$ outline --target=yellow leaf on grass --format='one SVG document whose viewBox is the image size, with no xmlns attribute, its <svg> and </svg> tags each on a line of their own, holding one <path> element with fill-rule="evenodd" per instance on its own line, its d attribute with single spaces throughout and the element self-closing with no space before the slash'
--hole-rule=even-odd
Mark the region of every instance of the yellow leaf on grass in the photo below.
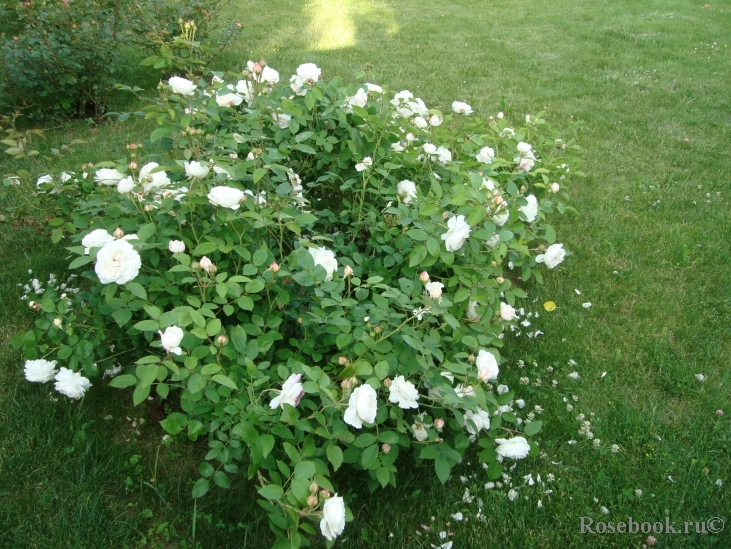
<svg viewBox="0 0 731 549">
<path fill-rule="evenodd" d="M 548 312 L 550 312 L 554 311 L 557 307 L 554 301 L 548 301 L 543 304 L 544 309 Z"/>
</svg>

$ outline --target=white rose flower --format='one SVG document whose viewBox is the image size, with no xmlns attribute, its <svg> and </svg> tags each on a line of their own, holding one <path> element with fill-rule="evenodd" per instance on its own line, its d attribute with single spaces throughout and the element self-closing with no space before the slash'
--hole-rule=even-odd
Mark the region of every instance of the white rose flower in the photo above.
<svg viewBox="0 0 731 549">
<path fill-rule="evenodd" d="M 551 244 L 543 255 L 542 253 L 536 257 L 536 263 L 545 263 L 548 268 L 552 269 L 561 263 L 565 259 L 566 252 L 563 248 L 563 244 Z"/>
<path fill-rule="evenodd" d="M 189 179 L 195 177 L 199 179 L 203 179 L 208 175 L 210 170 L 208 166 L 200 162 L 196 161 L 189 162 L 184 162 L 184 168 Z"/>
<path fill-rule="evenodd" d="M 428 293 L 431 299 L 441 301 L 442 296 L 442 292 L 444 285 L 440 282 L 430 281 L 425 284 L 425 289 Z"/>
<path fill-rule="evenodd" d="M 321 534 L 329 541 L 332 541 L 345 530 L 345 508 L 343 498 L 335 495 L 326 500 L 323 505 L 323 517 L 320 523 Z"/>
<path fill-rule="evenodd" d="M 508 321 L 513 320 L 516 316 L 516 311 L 513 307 L 506 303 L 501 302 L 500 307 L 500 315 L 503 320 Z"/>
<path fill-rule="evenodd" d="M 463 398 L 466 396 L 475 397 L 476 393 L 475 388 L 470 385 L 459 384 L 455 387 L 455 391 L 458 398 Z"/>
<path fill-rule="evenodd" d="M 447 224 L 448 230 L 445 234 L 441 235 L 441 239 L 445 241 L 445 247 L 448 252 L 453 252 L 460 249 L 468 237 L 471 230 L 463 215 L 459 215 L 451 217 Z"/>
<path fill-rule="evenodd" d="M 538 211 L 538 201 L 536 197 L 532 194 L 526 197 L 528 204 L 519 208 L 519 211 L 522 212 L 525 217 L 527 222 L 532 223 L 536 219 Z"/>
<path fill-rule="evenodd" d="M 441 146 L 436 149 L 435 153 L 438 155 L 438 160 L 439 164 L 444 165 L 452 161 L 452 155 L 450 151 L 446 148 Z"/>
<path fill-rule="evenodd" d="M 431 115 L 428 121 L 429 125 L 433 127 L 437 127 L 441 125 L 443 122 L 443 117 L 437 114 Z"/>
<path fill-rule="evenodd" d="M 36 185 L 40 190 L 41 186 L 41 185 L 51 183 L 53 182 L 53 176 L 49 174 L 45 174 L 37 179 Z"/>
<path fill-rule="evenodd" d="M 480 350 L 476 359 L 475 363 L 478 370 L 478 378 L 483 381 L 487 381 L 498 378 L 499 373 L 499 368 L 497 360 L 493 354 L 485 350 Z"/>
<path fill-rule="evenodd" d="M 414 113 L 420 116 L 425 118 L 428 116 L 429 112 L 424 102 L 421 98 L 415 98 L 412 103 L 413 103 L 412 108 Z"/>
<path fill-rule="evenodd" d="M 266 195 L 265 191 L 261 191 L 258 195 L 254 195 L 253 191 L 247 189 L 243 193 L 253 198 L 255 204 L 263 206 L 267 204 Z"/>
<path fill-rule="evenodd" d="M 361 172 L 371 167 L 373 164 L 371 157 L 366 157 L 361 161 L 363 162 L 355 164 L 355 169 L 359 172 Z"/>
<path fill-rule="evenodd" d="M 377 410 L 377 396 L 375 391 L 368 383 L 357 387 L 351 394 L 349 401 L 349 406 L 344 415 L 344 422 L 358 429 L 362 428 L 363 422 L 374 423 Z"/>
<path fill-rule="evenodd" d="M 413 383 L 406 381 L 403 375 L 399 375 L 393 380 L 389 389 L 389 401 L 404 409 L 413 408 L 418 408 L 418 403 L 416 402 L 419 398 L 419 394 Z"/>
<path fill-rule="evenodd" d="M 270 408 L 275 410 L 278 406 L 283 409 L 285 404 L 288 404 L 294 407 L 298 405 L 300 400 L 304 393 L 302 383 L 300 382 L 301 374 L 291 374 L 284 383 L 281 391 L 270 403 Z"/>
<path fill-rule="evenodd" d="M 367 83 L 363 85 L 367 90 L 368 92 L 383 93 L 384 93 L 384 91 L 382 87 L 378 85 L 369 83 Z"/>
<path fill-rule="evenodd" d="M 81 242 L 81 245 L 85 247 L 85 254 L 88 255 L 91 248 L 101 248 L 106 245 L 106 244 L 115 240 L 115 238 L 104 229 L 96 229 L 84 237 Z"/>
<path fill-rule="evenodd" d="M 361 88 L 357 92 L 354 96 L 346 97 L 345 102 L 343 109 L 346 113 L 352 113 L 353 111 L 352 107 L 355 106 L 363 108 L 367 104 L 368 98 L 367 91 Z"/>
<path fill-rule="evenodd" d="M 293 75 L 290 79 L 290 86 L 296 94 L 301 96 L 306 94 L 307 90 L 304 86 L 306 83 L 315 84 L 319 79 L 321 75 L 321 69 L 317 67 L 314 63 L 306 63 L 299 66 L 297 70 L 297 74 Z"/>
<path fill-rule="evenodd" d="M 507 385 L 501 384 L 499 386 L 498 384 L 497 391 L 498 395 L 502 395 L 508 392 L 509 392 L 509 388 Z"/>
<path fill-rule="evenodd" d="M 229 93 L 225 94 L 216 96 L 216 102 L 219 106 L 226 107 L 232 107 L 240 105 L 243 101 L 243 97 L 241 95 L 234 93 Z"/>
<path fill-rule="evenodd" d="M 521 159 L 518 165 L 518 169 L 522 171 L 528 172 L 529 171 L 533 168 L 535 164 L 535 160 L 530 157 L 526 157 Z"/>
<path fill-rule="evenodd" d="M 24 367 L 24 372 L 26 380 L 33 382 L 44 382 L 51 381 L 55 376 L 57 372 L 55 368 L 57 361 L 50 361 L 43 359 L 39 359 L 35 360 L 26 360 Z"/>
<path fill-rule="evenodd" d="M 64 367 L 62 367 L 55 377 L 56 382 L 54 386 L 57 391 L 71 399 L 80 399 L 84 394 L 92 385 L 89 380 L 78 373 Z"/>
<path fill-rule="evenodd" d="M 479 162 L 486 163 L 492 163 L 495 153 L 493 149 L 489 147 L 483 147 L 476 156 L 476 158 Z"/>
<path fill-rule="evenodd" d="M 99 250 L 95 267 L 95 271 L 103 285 L 113 282 L 120 284 L 124 284 L 131 281 L 138 275 L 141 264 L 141 259 L 139 254 L 127 240 L 122 239 L 107 243 Z"/>
<path fill-rule="evenodd" d="M 253 87 L 252 83 L 246 80 L 239 80 L 236 85 L 235 90 L 239 94 L 245 99 L 247 103 L 251 103 L 254 99 L 255 91 Z M 231 86 L 228 87 L 231 89 Z"/>
<path fill-rule="evenodd" d="M 555 182 L 550 185 L 550 191 L 554 193 L 555 193 L 559 192 L 560 188 L 560 185 L 557 183 Z"/>
<path fill-rule="evenodd" d="M 288 128 L 291 117 L 290 115 L 275 113 L 272 116 L 275 122 L 280 129 L 284 129 Z"/>
<path fill-rule="evenodd" d="M 496 450 L 499 455 L 505 458 L 518 459 L 522 459 L 528 456 L 530 450 L 530 446 L 525 438 L 521 436 L 508 439 L 494 439 L 498 446 Z"/>
<path fill-rule="evenodd" d="M 519 142 L 517 146 L 518 153 L 522 156 L 533 156 L 532 147 L 530 144 L 523 142 Z"/>
<path fill-rule="evenodd" d="M 140 182 L 143 186 L 143 191 L 147 193 L 153 190 L 161 189 L 168 186 L 171 182 L 166 172 L 162 171 L 151 173 L 154 169 L 159 167 L 159 163 L 151 162 L 140 168 L 139 178 Z"/>
<path fill-rule="evenodd" d="M 95 181 L 104 185 L 117 185 L 120 180 L 126 176 L 115 169 L 103 168 L 98 170 L 95 175 Z"/>
<path fill-rule="evenodd" d="M 169 251 L 173 253 L 182 253 L 184 252 L 186 247 L 183 241 L 179 240 L 171 240 L 169 243 Z"/>
<path fill-rule="evenodd" d="M 196 88 L 196 85 L 191 81 L 187 79 L 179 77 L 172 77 L 168 80 L 168 84 L 171 88 L 174 93 L 186 96 L 189 96 L 193 95 Z"/>
<path fill-rule="evenodd" d="M 459 114 L 468 115 L 472 114 L 473 111 L 470 105 L 464 102 L 454 101 L 452 104 L 452 108 L 455 113 Z"/>
<path fill-rule="evenodd" d="M 169 353 L 177 355 L 181 355 L 182 351 L 180 344 L 184 336 L 184 332 L 179 326 L 170 326 L 166 328 L 165 332 L 159 331 L 158 332 L 161 337 L 161 342 L 164 349 Z"/>
<path fill-rule="evenodd" d="M 500 241 L 500 234 L 498 233 L 494 233 L 485 243 L 486 245 L 492 249 L 494 249 Z"/>
<path fill-rule="evenodd" d="M 508 221 L 509 217 L 509 213 L 510 212 L 506 211 L 500 214 L 496 214 L 492 219 L 493 222 L 496 226 L 501 227 Z"/>
<path fill-rule="evenodd" d="M 403 180 L 397 184 L 397 193 L 403 197 L 403 202 L 407 204 L 417 197 L 417 192 L 415 183 L 409 180 Z"/>
<path fill-rule="evenodd" d="M 135 185 L 135 183 L 132 177 L 128 176 L 119 180 L 117 187 L 118 192 L 121 194 L 125 194 L 132 191 Z"/>
<path fill-rule="evenodd" d="M 422 442 L 428 439 L 428 433 L 424 424 L 418 422 L 411 425 L 414 436 L 417 441 Z"/>
<path fill-rule="evenodd" d="M 262 69 L 261 73 L 253 73 L 253 79 L 258 82 L 264 82 L 271 86 L 279 81 L 280 77 L 279 72 L 267 66 Z"/>
<path fill-rule="evenodd" d="M 423 129 L 428 127 L 428 123 L 423 117 L 419 116 L 418 116 L 413 119 L 414 126 L 415 125 L 418 129 Z"/>
<path fill-rule="evenodd" d="M 410 117 L 418 112 L 418 105 L 414 99 L 413 94 L 407 90 L 402 90 L 401 92 L 397 93 L 391 101 L 391 104 L 395 106 L 396 115 L 405 118 Z"/>
<path fill-rule="evenodd" d="M 334 252 L 323 247 L 317 248 L 309 248 L 308 251 L 312 257 L 316 265 L 320 265 L 326 270 L 327 274 L 325 280 L 328 281 L 332 280 L 334 272 L 338 269 L 338 264 Z"/>
<path fill-rule="evenodd" d="M 437 150 L 437 148 L 434 144 L 430 143 L 425 143 L 422 148 L 423 148 L 424 152 L 431 157 L 431 156 L 435 154 Z"/>
<path fill-rule="evenodd" d="M 490 415 L 484 410 L 478 408 L 477 413 L 468 410 L 464 415 L 465 427 L 468 432 L 473 435 L 477 435 L 482 430 L 489 430 L 490 426 Z"/>
<path fill-rule="evenodd" d="M 405 148 L 401 142 L 396 142 L 391 145 L 391 147 L 392 151 L 397 152 L 401 152 L 405 150 Z"/>
<path fill-rule="evenodd" d="M 244 198 L 245 193 L 241 190 L 226 186 L 217 186 L 213 188 L 212 187 L 207 196 L 211 204 L 235 210 L 239 209 L 242 198 Z"/>
</svg>

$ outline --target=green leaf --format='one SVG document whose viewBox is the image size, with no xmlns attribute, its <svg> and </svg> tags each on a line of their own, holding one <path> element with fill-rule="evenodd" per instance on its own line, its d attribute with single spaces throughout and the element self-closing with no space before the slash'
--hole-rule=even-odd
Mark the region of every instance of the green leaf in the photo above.
<svg viewBox="0 0 731 549">
<path fill-rule="evenodd" d="M 252 261 L 253 264 L 258 267 L 262 266 L 266 262 L 268 255 L 267 250 L 259 249 L 253 254 Z"/>
<path fill-rule="evenodd" d="M 536 434 L 541 430 L 542 426 L 542 420 L 535 420 L 528 423 L 526 423 L 523 432 L 528 436 L 532 436 Z"/>
<path fill-rule="evenodd" d="M 332 465 L 334 470 L 337 471 L 340 467 L 343 461 L 343 454 L 342 450 L 338 446 L 334 444 L 330 444 L 327 448 L 327 455 L 328 459 Z"/>
<path fill-rule="evenodd" d="M 387 485 L 390 479 L 390 474 L 387 469 L 383 467 L 379 467 L 376 472 L 376 476 L 378 481 L 384 489 L 386 485 Z"/>
<path fill-rule="evenodd" d="M 384 443 L 392 445 L 399 443 L 399 434 L 395 431 L 383 431 L 379 433 L 379 440 Z"/>
<path fill-rule="evenodd" d="M 137 380 L 136 376 L 129 374 L 121 375 L 115 377 L 110 381 L 109 386 L 122 389 L 136 384 Z"/>
<path fill-rule="evenodd" d="M 258 489 L 258 493 L 263 497 L 270 500 L 277 500 L 283 498 L 283 491 L 281 487 L 277 485 L 273 484 L 268 485 Z"/>
<path fill-rule="evenodd" d="M 387 361 L 384 360 L 377 363 L 374 368 L 374 372 L 377 378 L 381 380 L 385 379 L 388 375 L 390 367 Z"/>
<path fill-rule="evenodd" d="M 138 239 L 143 242 L 146 242 L 150 237 L 154 235 L 156 228 L 153 223 L 149 223 L 140 227 L 137 233 Z"/>
<path fill-rule="evenodd" d="M 352 334 L 348 333 L 340 333 L 336 338 L 335 342 L 338 349 L 342 349 L 350 343 L 352 339 Z"/>
<path fill-rule="evenodd" d="M 440 481 L 444 484 L 450 476 L 451 468 L 448 461 L 444 456 L 441 455 L 435 458 L 434 464 L 436 473 Z"/>
<path fill-rule="evenodd" d="M 78 257 L 74 260 L 73 260 L 69 266 L 70 269 L 74 269 L 81 266 L 85 265 L 91 262 L 92 260 L 90 256 L 85 255 L 83 256 Z"/>
<path fill-rule="evenodd" d="M 133 402 L 135 406 L 139 405 L 142 402 L 146 400 L 150 393 L 151 387 L 150 385 L 138 385 L 133 393 Z"/>
<path fill-rule="evenodd" d="M 233 380 L 223 374 L 217 374 L 212 377 L 212 380 L 222 385 L 234 390 L 238 390 L 238 388 Z"/>
<path fill-rule="evenodd" d="M 428 254 L 427 248 L 423 245 L 419 245 L 413 249 L 409 255 L 409 267 L 417 266 L 425 259 Z"/>
<path fill-rule="evenodd" d="M 243 354 L 246 349 L 247 335 L 245 331 L 242 326 L 238 325 L 231 330 L 231 340 L 235 348 L 238 352 Z"/>
<path fill-rule="evenodd" d="M 197 256 L 202 255 L 210 254 L 218 249 L 218 245 L 213 242 L 203 242 L 198 244 L 192 253 Z"/>
<path fill-rule="evenodd" d="M 213 479 L 215 484 L 220 487 L 226 489 L 230 489 L 230 482 L 228 477 L 225 472 L 218 470 L 214 475 Z"/>
<path fill-rule="evenodd" d="M 198 468 L 199 473 L 203 477 L 210 478 L 214 474 L 215 470 L 212 464 L 208 462 L 201 462 Z"/>
<path fill-rule="evenodd" d="M 454 295 L 453 299 L 455 303 L 458 303 L 467 300 L 470 296 L 470 290 L 466 288 L 462 287 L 457 290 L 457 291 Z"/>
<path fill-rule="evenodd" d="M 181 432 L 188 422 L 188 416 L 185 414 L 175 412 L 170 414 L 165 420 L 160 421 L 160 424 L 166 432 L 172 435 L 175 435 Z"/>
<path fill-rule="evenodd" d="M 363 448 L 374 444 L 377 440 L 376 436 L 370 433 L 363 433 L 357 437 L 353 443 L 356 447 Z"/>
<path fill-rule="evenodd" d="M 502 473 L 502 464 L 496 459 L 489 463 L 487 471 L 487 476 L 489 480 L 495 480 L 501 477 Z"/>
<path fill-rule="evenodd" d="M 267 172 L 267 170 L 262 168 L 256 168 L 253 174 L 253 182 L 254 184 L 258 183 Z"/>
<path fill-rule="evenodd" d="M 420 241 L 421 242 L 429 240 L 429 236 L 424 230 L 418 229 L 413 229 L 406 232 L 409 237 L 416 241 Z"/>
<path fill-rule="evenodd" d="M 216 335 L 220 332 L 222 325 L 220 320 L 216 318 L 209 320 L 206 326 L 206 332 L 208 336 L 212 337 Z"/>
<path fill-rule="evenodd" d="M 275 441 L 274 436 L 266 434 L 259 437 L 258 442 L 259 449 L 261 453 L 263 458 L 266 458 L 274 447 Z"/>
<path fill-rule="evenodd" d="M 192 492 L 192 498 L 199 498 L 205 495 L 209 491 L 210 485 L 209 479 L 201 478 L 196 481 L 193 487 Z"/>
<path fill-rule="evenodd" d="M 130 321 L 133 315 L 129 309 L 117 309 L 112 315 L 112 317 L 115 321 L 120 327 L 124 326 L 126 323 Z"/>
<path fill-rule="evenodd" d="M 145 320 L 134 324 L 134 328 L 140 331 L 158 331 L 160 327 L 158 321 L 154 320 Z"/>
<path fill-rule="evenodd" d="M 316 471 L 315 464 L 310 461 L 301 461 L 295 466 L 294 473 L 294 479 L 309 479 L 315 475 Z"/>
<path fill-rule="evenodd" d="M 140 283 L 133 282 L 128 282 L 124 287 L 132 293 L 132 294 L 141 299 L 147 300 L 147 294 L 145 290 Z"/>
<path fill-rule="evenodd" d="M 377 444 L 367 447 L 364 451 L 361 458 L 361 463 L 365 469 L 372 469 L 378 462 L 378 458 L 379 448 Z"/>
</svg>

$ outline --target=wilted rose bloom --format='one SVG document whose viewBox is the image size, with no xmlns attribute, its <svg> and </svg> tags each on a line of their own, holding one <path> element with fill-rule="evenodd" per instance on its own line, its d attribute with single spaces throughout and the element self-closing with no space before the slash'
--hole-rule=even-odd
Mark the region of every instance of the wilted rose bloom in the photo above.
<svg viewBox="0 0 731 549">
<path fill-rule="evenodd" d="M 323 247 L 317 248 L 309 248 L 308 251 L 312 257 L 316 265 L 322 266 L 327 271 L 326 281 L 332 280 L 333 275 L 338 267 L 334 252 Z"/>
<path fill-rule="evenodd" d="M 486 163 L 492 163 L 495 153 L 493 149 L 489 147 L 483 147 L 476 156 L 476 158 L 479 162 Z"/>
<path fill-rule="evenodd" d="M 470 105 L 464 102 L 454 101 L 452 104 L 452 108 L 455 113 L 466 115 L 470 115 L 473 111 Z"/>
<path fill-rule="evenodd" d="M 431 299 L 433 299 L 441 301 L 442 295 L 442 290 L 444 286 L 441 282 L 428 282 L 425 284 L 425 288 L 429 295 Z"/>
<path fill-rule="evenodd" d="M 503 320 L 508 321 L 513 320 L 516 316 L 516 311 L 513 307 L 506 303 L 501 302 L 500 307 L 500 315 Z"/>
<path fill-rule="evenodd" d="M 98 170 L 95 175 L 95 181 L 104 185 L 117 185 L 120 180 L 124 177 L 124 174 L 115 169 L 103 168 Z"/>
<path fill-rule="evenodd" d="M 479 302 L 475 301 L 470 301 L 466 310 L 465 315 L 469 320 L 477 320 L 480 318 L 475 309 Z"/>
<path fill-rule="evenodd" d="M 528 456 L 530 450 L 530 446 L 525 438 L 521 436 L 508 439 L 494 439 L 498 446 L 496 449 L 498 455 L 508 458 L 515 459 L 522 459 Z"/>
<path fill-rule="evenodd" d="M 168 84 L 171 88 L 173 92 L 181 95 L 188 96 L 193 95 L 196 88 L 196 86 L 194 83 L 187 79 L 179 77 L 172 77 L 168 80 Z"/>
<path fill-rule="evenodd" d="M 270 403 L 270 408 L 275 409 L 278 407 L 284 409 L 285 403 L 295 407 L 299 404 L 300 400 L 304 393 L 302 383 L 300 382 L 301 374 L 291 374 L 284 383 L 281 391 Z"/>
<path fill-rule="evenodd" d="M 205 178 L 209 173 L 210 170 L 208 166 L 197 161 L 193 161 L 189 162 L 185 162 L 184 165 L 185 171 L 189 178 L 195 177 L 201 179 Z"/>
<path fill-rule="evenodd" d="M 143 189 L 145 193 L 168 186 L 171 182 L 167 176 L 166 172 L 162 171 L 151 173 L 154 169 L 159 167 L 159 163 L 151 162 L 141 168 L 139 174 L 140 183 L 143 185 Z"/>
<path fill-rule="evenodd" d="M 362 428 L 363 422 L 374 423 L 377 410 L 377 396 L 375 391 L 370 385 L 366 384 L 359 386 L 352 391 L 349 401 L 349 406 L 344 415 L 344 422 L 358 429 Z"/>
<path fill-rule="evenodd" d="M 463 384 L 459 384 L 454 388 L 457 397 L 462 398 L 467 396 L 472 397 L 476 397 L 476 392 L 474 388 L 470 385 Z"/>
<path fill-rule="evenodd" d="M 493 354 L 485 350 L 480 350 L 475 363 L 478 370 L 478 378 L 483 381 L 487 381 L 498 378 L 499 373 L 499 368 L 497 360 Z"/>
<path fill-rule="evenodd" d="M 229 93 L 225 94 L 216 96 L 216 103 L 221 107 L 227 106 L 231 107 L 240 105 L 243 101 L 243 97 L 241 95 L 234 93 Z"/>
<path fill-rule="evenodd" d="M 159 331 L 158 332 L 161 337 L 161 342 L 164 349 L 169 353 L 180 355 L 182 354 L 182 350 L 180 344 L 184 336 L 184 332 L 179 326 L 170 326 L 166 328 L 165 332 Z"/>
<path fill-rule="evenodd" d="M 477 413 L 470 411 L 465 412 L 464 417 L 465 428 L 470 434 L 474 435 L 478 434 L 480 430 L 489 430 L 490 426 L 490 418 L 488 413 L 484 410 L 478 408 Z"/>
<path fill-rule="evenodd" d="M 403 197 L 403 202 L 407 204 L 411 202 L 417 195 L 416 187 L 415 183 L 409 180 L 403 180 L 398 183 L 397 188 L 397 193 Z"/>
<path fill-rule="evenodd" d="M 277 124 L 280 129 L 284 129 L 288 128 L 291 117 L 290 115 L 278 113 L 273 113 L 272 116 L 274 120 Z"/>
<path fill-rule="evenodd" d="M 549 246 L 545 253 L 537 256 L 536 259 L 536 263 L 545 263 L 548 268 L 552 269 L 561 263 L 565 259 L 566 252 L 563 248 L 563 244 L 554 244 Z"/>
<path fill-rule="evenodd" d="M 418 408 L 418 403 L 416 402 L 419 398 L 419 394 L 413 383 L 406 381 L 403 375 L 399 375 L 393 380 L 389 389 L 389 401 L 396 404 L 401 408 L 405 409 L 412 408 Z"/>
<path fill-rule="evenodd" d="M 78 373 L 66 368 L 62 367 L 55 377 L 56 382 L 54 386 L 57 391 L 71 399 L 80 399 L 84 394 L 92 385 L 89 380 Z"/>
<path fill-rule="evenodd" d="M 428 439 L 428 433 L 424 424 L 418 422 L 411 425 L 414 436 L 417 441 L 422 442 Z"/>
<path fill-rule="evenodd" d="M 445 234 L 441 235 L 441 239 L 445 241 L 445 247 L 448 252 L 453 252 L 460 249 L 470 234 L 471 229 L 465 220 L 465 216 L 461 215 L 451 217 L 447 224 L 448 230 Z"/>
<path fill-rule="evenodd" d="M 499 233 L 495 233 L 486 241 L 485 242 L 486 246 L 490 247 L 492 249 L 499 244 L 500 240 L 500 235 Z"/>
<path fill-rule="evenodd" d="M 24 372 L 26 380 L 33 382 L 44 382 L 51 381 L 55 376 L 57 372 L 55 368 L 57 361 L 50 361 L 43 359 L 39 359 L 35 360 L 26 360 L 24 367 Z"/>
<path fill-rule="evenodd" d="M 436 127 L 440 126 L 443 122 L 443 117 L 437 114 L 433 114 L 435 115 L 430 116 L 428 121 L 429 123 L 432 127 Z"/>
<path fill-rule="evenodd" d="M 103 229 L 96 229 L 85 236 L 81 241 L 81 245 L 85 247 L 85 254 L 88 255 L 91 248 L 101 248 L 108 243 L 115 240 L 113 236 Z"/>
<path fill-rule="evenodd" d="M 169 243 L 169 251 L 173 253 L 183 253 L 185 250 L 185 245 L 183 241 L 179 240 L 171 240 Z"/>
<path fill-rule="evenodd" d="M 423 129 L 427 127 L 428 127 L 428 123 L 423 117 L 419 116 L 418 116 L 413 119 L 413 124 L 418 128 Z"/>
<path fill-rule="evenodd" d="M 245 193 L 241 190 L 226 186 L 218 186 L 211 188 L 207 196 L 211 204 L 235 210 L 239 209 L 241 201 Z"/>
<path fill-rule="evenodd" d="M 345 508 L 343 498 L 335 495 L 325 501 L 323 508 L 323 517 L 320 523 L 321 534 L 329 541 L 332 541 L 344 531 L 345 523 Z"/>
<path fill-rule="evenodd" d="M 117 189 L 120 194 L 124 194 L 132 191 L 135 185 L 135 183 L 132 177 L 128 176 L 119 180 L 117 187 Z"/>
<path fill-rule="evenodd" d="M 536 219 L 538 211 L 538 203 L 537 198 L 533 195 L 529 195 L 526 199 L 528 204 L 519 208 L 519 211 L 522 212 L 525 217 L 527 222 L 532 223 Z"/>
<path fill-rule="evenodd" d="M 106 244 L 99 250 L 95 267 L 95 271 L 98 276 L 101 283 L 106 284 L 113 282 L 120 284 L 125 284 L 131 281 L 138 275 L 141 264 L 141 259 L 139 254 L 128 241 L 127 239 L 113 241 Z"/>
</svg>

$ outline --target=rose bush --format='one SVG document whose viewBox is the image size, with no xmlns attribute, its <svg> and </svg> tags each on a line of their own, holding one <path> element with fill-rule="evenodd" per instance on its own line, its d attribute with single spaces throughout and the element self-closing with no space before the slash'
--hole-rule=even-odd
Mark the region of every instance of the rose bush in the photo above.
<svg viewBox="0 0 731 549">
<path fill-rule="evenodd" d="M 79 294 L 60 298 L 52 287 L 33 303 L 40 315 L 34 329 L 14 339 L 29 361 L 54 360 L 52 365 L 26 368 L 34 380 L 50 379 L 56 363 L 90 378 L 122 369 L 110 384 L 131 389 L 135 406 L 152 398 L 172 401 L 162 426 L 170 435 L 207 440 L 209 448 L 191 492 L 202 498 L 214 484 L 225 489 L 238 472 L 255 481 L 279 547 L 299 547 L 317 525 L 330 544 L 352 517 L 332 483 L 332 474 L 344 464 L 369 472 L 372 488 L 396 484 L 396 459 L 402 452 L 432 463 L 442 482 L 473 442 L 491 480 L 501 476 L 503 458 L 521 459 L 538 452 L 533 438 L 542 422 L 519 418 L 514 391 L 496 389 L 504 330 L 520 320 L 514 304 L 528 295 L 522 286 L 530 279 L 543 280 L 539 258 L 552 269 L 565 257 L 547 216 L 567 209 L 552 183 L 566 189 L 576 144 L 561 138 L 539 114 L 513 129 L 502 115 L 483 121 L 463 102 L 451 114 L 431 109 L 407 90 L 392 96 L 376 85 L 344 86 L 337 80 L 324 82 L 320 68 L 306 63 L 283 86 L 263 77 L 259 63 L 236 83 L 217 73 L 212 82 L 171 80 L 144 109 L 160 123 L 143 145 L 128 146 L 129 158 L 95 165 L 96 178 L 78 176 L 43 183 L 44 196 L 58 216 L 51 221 L 55 243 L 67 237 L 75 268 L 86 282 Z M 232 88 L 246 90 L 240 105 L 215 100 Z M 75 399 L 90 387 L 71 379 L 64 391 Z M 424 126 L 415 122 L 416 117 L 435 121 Z"/>
</svg>

